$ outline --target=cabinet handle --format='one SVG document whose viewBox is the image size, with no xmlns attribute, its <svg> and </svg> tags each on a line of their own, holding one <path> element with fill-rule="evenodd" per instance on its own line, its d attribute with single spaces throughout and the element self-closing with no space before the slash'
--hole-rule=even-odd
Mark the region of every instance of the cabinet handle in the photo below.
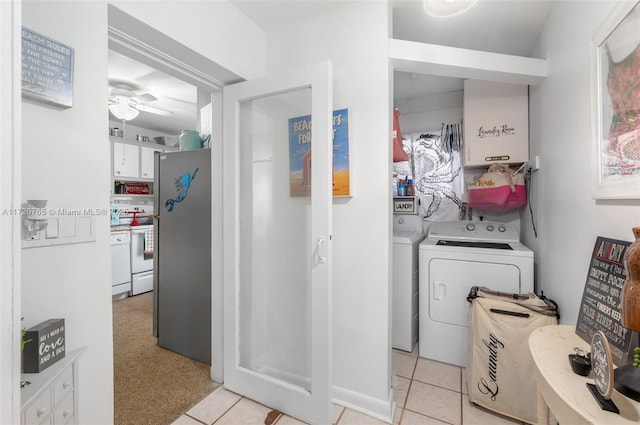
<svg viewBox="0 0 640 425">
<path fill-rule="evenodd" d="M 68 409 L 67 409 L 63 411 L 63 417 L 68 417 L 72 414 L 72 410 Z"/>
<path fill-rule="evenodd" d="M 66 390 L 71 384 L 67 382 L 63 382 L 62 387 L 62 388 Z"/>
<path fill-rule="evenodd" d="M 36 411 L 38 417 L 42 416 L 45 412 L 46 414 L 47 409 L 43 407 L 42 407 L 38 409 L 37 412 Z"/>
</svg>

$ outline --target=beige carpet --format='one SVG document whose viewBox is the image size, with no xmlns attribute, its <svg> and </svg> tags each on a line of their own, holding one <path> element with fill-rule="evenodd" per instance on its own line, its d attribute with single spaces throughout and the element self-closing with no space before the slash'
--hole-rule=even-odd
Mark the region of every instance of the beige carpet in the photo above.
<svg viewBox="0 0 640 425">
<path fill-rule="evenodd" d="M 209 365 L 188 358 L 157 346 L 157 340 L 153 335 L 153 291 L 113 302 L 114 362 L 114 425 L 157 425 L 170 424 L 218 386 L 209 377 Z"/>
</svg>

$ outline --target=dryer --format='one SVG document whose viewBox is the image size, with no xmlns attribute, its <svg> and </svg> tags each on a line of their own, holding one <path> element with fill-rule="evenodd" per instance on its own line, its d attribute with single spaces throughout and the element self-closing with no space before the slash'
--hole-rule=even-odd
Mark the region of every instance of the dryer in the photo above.
<svg viewBox="0 0 640 425">
<path fill-rule="evenodd" d="M 528 293 L 534 291 L 534 253 L 521 243 L 516 229 L 508 224 L 482 221 L 451 221 L 432 223 L 424 240 L 419 247 L 419 342 L 419 356 L 463 367 L 467 367 L 468 325 L 468 303 L 466 298 L 472 286 L 483 286 L 498 291 L 513 293 Z"/>
<path fill-rule="evenodd" d="M 423 221 L 418 215 L 394 214 L 393 233 L 393 263 L 392 342 L 392 347 L 398 349 L 410 352 L 412 351 L 418 339 L 418 323 L 419 319 L 418 310 L 418 271 L 419 267 L 418 254 L 419 245 L 424 239 L 424 226 Z"/>
</svg>

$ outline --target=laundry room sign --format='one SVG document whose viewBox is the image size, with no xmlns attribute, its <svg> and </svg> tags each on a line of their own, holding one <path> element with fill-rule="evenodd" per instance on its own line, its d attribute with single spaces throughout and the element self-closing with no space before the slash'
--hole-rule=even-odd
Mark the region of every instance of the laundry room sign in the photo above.
<svg viewBox="0 0 640 425">
<path fill-rule="evenodd" d="M 585 284 L 576 326 L 576 334 L 590 344 L 594 334 L 599 331 L 603 332 L 610 344 L 614 363 L 620 365 L 628 363 L 632 358 L 633 347 L 637 344 L 637 334 L 623 327 L 621 321 L 621 299 L 622 287 L 626 278 L 626 274 L 623 262 L 625 252 L 631 243 L 624 241 L 606 238 L 598 237 L 595 244 Z"/>
</svg>

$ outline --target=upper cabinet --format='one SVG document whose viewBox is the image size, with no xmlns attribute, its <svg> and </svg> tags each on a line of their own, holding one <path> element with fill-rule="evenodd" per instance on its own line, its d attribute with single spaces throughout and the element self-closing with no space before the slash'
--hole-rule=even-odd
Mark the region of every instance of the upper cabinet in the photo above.
<svg viewBox="0 0 640 425">
<path fill-rule="evenodd" d="M 163 150 L 155 148 L 140 147 L 140 167 L 139 174 L 140 178 L 145 179 L 154 179 L 154 156 L 155 152 L 163 152 Z"/>
<path fill-rule="evenodd" d="M 113 174 L 114 178 L 132 178 L 136 179 L 140 177 L 139 167 L 140 155 L 140 146 L 125 143 L 113 142 Z"/>
<path fill-rule="evenodd" d="M 463 162 L 464 166 L 482 166 L 497 163 L 521 163 L 529 161 L 528 90 L 528 86 L 523 84 L 502 83 L 476 80 L 464 80 L 464 89 L 463 118 L 464 126 L 464 141 Z"/>
<path fill-rule="evenodd" d="M 175 151 L 179 148 L 144 142 L 130 141 L 119 138 L 111 137 L 112 151 L 112 196 L 117 197 L 146 196 L 153 195 L 154 166 L 155 162 L 155 152 Z"/>
</svg>

